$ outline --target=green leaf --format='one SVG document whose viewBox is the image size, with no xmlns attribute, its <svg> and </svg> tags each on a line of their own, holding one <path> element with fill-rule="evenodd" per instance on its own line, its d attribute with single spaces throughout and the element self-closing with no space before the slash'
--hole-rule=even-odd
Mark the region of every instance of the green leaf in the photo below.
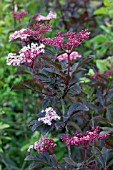
<svg viewBox="0 0 113 170">
<path fill-rule="evenodd" d="M 100 72 L 104 72 L 104 71 L 108 70 L 108 68 L 103 60 L 96 60 L 96 65 Z"/>
<path fill-rule="evenodd" d="M 1 121 L 0 124 L 0 130 L 2 130 L 10 127 L 10 125 L 2 123 Z"/>
<path fill-rule="evenodd" d="M 94 13 L 94 15 L 101 15 L 99 14 L 107 15 L 108 13 L 108 9 L 105 7 L 101 7 L 101 8 L 96 10 Z"/>
<path fill-rule="evenodd" d="M 95 43 L 98 42 L 96 43 L 101 43 L 107 41 L 107 37 L 105 35 L 101 34 L 96 36 L 92 39 L 91 38 L 91 42 Z"/>
<path fill-rule="evenodd" d="M 106 6 L 110 6 L 111 4 L 111 0 L 104 0 L 104 5 Z"/>
<path fill-rule="evenodd" d="M 102 25 L 100 25 L 100 28 L 106 32 L 108 34 L 112 35 L 112 32 L 110 28 L 106 26 Z"/>
</svg>

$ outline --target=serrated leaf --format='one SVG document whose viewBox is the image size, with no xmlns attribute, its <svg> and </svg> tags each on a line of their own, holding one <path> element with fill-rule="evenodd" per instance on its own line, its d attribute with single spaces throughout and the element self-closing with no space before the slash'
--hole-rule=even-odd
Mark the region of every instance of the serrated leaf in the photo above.
<svg viewBox="0 0 113 170">
<path fill-rule="evenodd" d="M 77 163 L 75 162 L 70 158 L 66 157 L 65 159 L 64 157 L 65 162 L 70 165 L 73 166 L 77 166 Z"/>
<path fill-rule="evenodd" d="M 109 139 L 105 141 L 105 145 L 107 149 L 113 149 L 113 139 Z"/>
<path fill-rule="evenodd" d="M 45 167 L 40 170 L 53 170 L 53 168 L 49 166 L 50 167 Z"/>
<path fill-rule="evenodd" d="M 81 111 L 88 111 L 89 109 L 87 106 L 81 103 L 76 103 L 72 104 L 69 108 L 68 113 L 67 111 L 67 115 L 71 115 L 70 116 L 74 113 Z"/>
<path fill-rule="evenodd" d="M 43 162 L 44 161 L 40 158 L 39 158 L 35 155 L 28 155 L 25 159 L 25 161 L 32 161 L 30 160 L 35 161 Z"/>
<path fill-rule="evenodd" d="M 29 170 L 33 170 L 37 168 L 41 167 L 45 164 L 43 163 L 38 162 L 34 162 L 29 166 Z"/>
<path fill-rule="evenodd" d="M 29 123 L 29 127 L 30 126 L 37 123 L 38 121 L 37 120 L 33 120 Z"/>
<path fill-rule="evenodd" d="M 24 80 L 24 81 L 18 84 L 13 86 L 11 89 L 11 90 L 15 90 L 26 89 L 30 89 L 36 91 L 38 90 L 41 91 L 43 87 L 43 85 L 38 82 L 37 82 L 33 79 L 27 79 L 29 80 Z"/>
<path fill-rule="evenodd" d="M 45 56 L 40 57 L 53 65 L 53 67 L 54 67 L 59 70 L 63 69 L 62 68 L 60 64 L 52 60 L 48 57 L 46 56 Z"/>
<path fill-rule="evenodd" d="M 87 62 L 88 61 L 94 57 L 94 55 L 90 55 L 86 57 L 85 57 L 81 60 L 80 61 L 77 65 L 76 68 L 77 69 L 82 66 L 84 66 L 85 62 L 86 64 Z"/>
<path fill-rule="evenodd" d="M 107 96 L 107 102 L 110 102 L 113 97 L 113 91 L 112 92 L 111 90 Z"/>
<path fill-rule="evenodd" d="M 53 127 L 49 125 L 44 125 L 42 129 L 41 130 L 42 135 L 44 135 Z"/>
<path fill-rule="evenodd" d="M 13 74 L 31 74 L 29 72 L 21 70 L 18 71 Z"/>
<path fill-rule="evenodd" d="M 51 161 L 51 158 L 49 154 L 50 153 L 44 152 L 40 154 L 42 155 L 40 156 L 44 157 L 44 158 L 50 165 Z"/>
<path fill-rule="evenodd" d="M 60 72 L 62 71 L 57 71 L 56 69 L 50 68 L 45 68 L 42 70 L 49 72 L 50 75 L 50 73 L 53 74 L 58 75 L 64 79 L 64 73 Z"/>
<path fill-rule="evenodd" d="M 81 87 L 77 84 L 75 84 L 71 89 L 70 87 L 70 91 L 72 95 L 80 94 L 81 92 Z"/>
<path fill-rule="evenodd" d="M 43 122 L 39 121 L 37 121 L 32 127 L 32 131 L 34 132 L 39 126 L 43 125 Z"/>
</svg>

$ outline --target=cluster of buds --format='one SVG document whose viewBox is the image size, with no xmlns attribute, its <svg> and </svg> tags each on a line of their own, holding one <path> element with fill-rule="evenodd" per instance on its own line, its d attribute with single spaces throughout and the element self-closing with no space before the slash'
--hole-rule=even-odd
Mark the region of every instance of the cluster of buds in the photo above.
<svg viewBox="0 0 113 170">
<path fill-rule="evenodd" d="M 22 12 L 12 12 L 13 17 L 17 19 L 18 21 L 22 20 L 20 19 L 29 13 L 26 11 Z"/>
<path fill-rule="evenodd" d="M 59 61 L 66 60 L 68 61 L 68 54 L 70 59 L 70 60 L 74 60 L 83 56 L 81 54 L 77 54 L 79 53 L 75 51 L 70 54 L 66 53 L 64 53 L 62 54 L 57 57 L 57 58 Z"/>
<path fill-rule="evenodd" d="M 69 134 L 67 134 L 62 137 L 61 138 L 62 141 L 65 141 L 67 146 L 72 146 L 70 145 L 77 146 L 84 146 L 82 147 L 86 149 L 86 148 L 91 146 L 97 139 L 99 140 L 103 138 L 105 138 L 110 135 L 109 133 L 102 135 L 99 134 L 99 127 L 97 126 L 96 128 L 92 128 L 90 131 L 86 131 L 86 132 L 84 136 L 80 133 L 78 132 L 77 131 L 76 136 L 72 137 L 71 138 Z"/>
<path fill-rule="evenodd" d="M 38 140 L 40 141 L 35 142 L 34 145 L 30 145 L 27 151 L 30 152 L 31 149 L 38 150 L 40 152 L 49 152 L 47 153 L 52 154 L 54 150 L 54 149 L 56 146 L 56 144 L 55 144 L 53 139 L 49 138 L 48 138 L 45 136 L 43 136 L 43 137 Z"/>
<path fill-rule="evenodd" d="M 60 116 L 57 115 L 55 110 L 51 107 L 49 107 L 44 110 L 42 110 L 42 112 L 46 112 L 45 116 L 43 117 L 38 118 L 38 121 L 41 121 L 45 124 L 51 125 L 52 123 L 52 121 L 56 121 L 58 118 L 60 121 Z"/>
<path fill-rule="evenodd" d="M 82 31 L 77 34 L 78 33 L 72 32 L 68 32 L 63 34 L 59 32 L 60 33 L 57 33 L 56 37 L 52 38 L 45 38 L 42 40 L 44 44 L 53 45 L 51 46 L 56 46 L 62 49 L 66 49 L 65 48 L 69 50 L 70 48 L 71 50 L 73 46 L 73 50 L 75 48 L 82 43 L 85 39 L 89 38 L 89 34 L 91 33 L 86 30 L 82 30 Z"/>
<path fill-rule="evenodd" d="M 13 54 L 14 53 L 9 53 L 7 57 L 7 65 L 18 65 L 18 66 L 25 63 L 30 64 L 32 64 L 36 58 L 40 53 L 44 53 L 45 52 L 44 49 L 44 45 L 42 44 L 39 45 L 39 47 L 37 43 L 31 43 L 31 45 L 24 46 L 19 52 L 19 55 Z"/>
</svg>

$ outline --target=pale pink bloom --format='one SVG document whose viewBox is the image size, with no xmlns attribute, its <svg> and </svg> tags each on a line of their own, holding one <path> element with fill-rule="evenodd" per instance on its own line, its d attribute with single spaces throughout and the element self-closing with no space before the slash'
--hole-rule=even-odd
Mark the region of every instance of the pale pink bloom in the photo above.
<svg viewBox="0 0 113 170">
<path fill-rule="evenodd" d="M 31 152 L 29 151 L 34 148 L 34 145 L 30 145 L 27 151 L 27 152 Z"/>
<path fill-rule="evenodd" d="M 12 65 L 17 66 L 15 65 L 19 66 L 22 62 L 23 64 L 24 58 L 24 56 L 17 55 L 14 53 L 9 53 L 6 60 L 7 65 Z"/>
<path fill-rule="evenodd" d="M 55 144 L 53 139 L 49 138 L 48 138 L 45 136 L 43 136 L 43 137 L 38 140 L 40 141 L 35 142 L 34 145 L 30 145 L 27 151 L 28 152 L 30 152 L 31 149 L 38 150 L 40 152 L 49 152 L 47 153 L 52 154 L 54 149 L 56 146 L 56 144 Z"/>
<path fill-rule="evenodd" d="M 41 43 L 38 47 L 38 44 L 34 43 L 31 43 L 31 47 L 30 45 L 25 46 L 20 50 L 18 55 L 17 55 L 14 53 L 9 53 L 7 57 L 7 65 L 18 65 L 18 66 L 25 63 L 32 64 L 36 58 L 40 53 L 44 53 L 45 52 L 44 47 L 46 47 L 42 44 Z"/>
<path fill-rule="evenodd" d="M 25 32 L 28 30 L 24 29 L 20 29 L 22 30 L 16 31 L 12 34 L 10 35 L 9 40 L 10 41 L 20 38 L 21 39 L 25 39 L 30 36 L 30 35 Z"/>
<path fill-rule="evenodd" d="M 57 121 L 55 120 L 59 119 L 60 121 L 60 116 L 57 115 L 55 109 L 54 111 L 52 107 L 49 107 L 44 110 L 42 110 L 42 112 L 46 112 L 46 115 L 43 117 L 38 118 L 38 121 L 41 121 L 45 124 L 51 125 L 53 120 Z"/>
<path fill-rule="evenodd" d="M 49 13 L 46 17 L 39 14 L 38 16 L 37 14 L 36 20 L 41 21 L 48 21 L 53 19 L 56 18 L 56 13 L 52 12 L 49 12 Z"/>
<path fill-rule="evenodd" d="M 70 60 L 74 60 L 83 56 L 81 54 L 77 54 L 79 53 L 75 51 L 73 52 L 69 55 L 70 59 Z M 59 61 L 66 60 L 68 61 L 68 54 L 66 53 L 64 53 L 62 54 L 57 57 Z"/>
</svg>

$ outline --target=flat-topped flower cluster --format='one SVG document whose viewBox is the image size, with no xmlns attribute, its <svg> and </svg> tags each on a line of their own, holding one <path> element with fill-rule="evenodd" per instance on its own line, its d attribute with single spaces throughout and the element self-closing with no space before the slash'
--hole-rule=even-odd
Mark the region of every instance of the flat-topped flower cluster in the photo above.
<svg viewBox="0 0 113 170">
<path fill-rule="evenodd" d="M 40 141 L 36 141 L 34 144 L 35 145 L 30 145 L 27 151 L 29 152 L 32 150 L 30 149 L 38 150 L 40 152 L 49 152 L 47 153 L 52 154 L 54 150 L 54 149 L 56 146 L 56 144 L 55 144 L 53 139 L 49 138 L 48 138 L 45 136 L 43 136 L 43 137 L 38 140 Z"/>
<path fill-rule="evenodd" d="M 96 128 L 92 128 L 90 131 L 86 131 L 85 135 L 83 137 L 82 133 L 77 132 L 75 136 L 73 137 L 70 136 L 70 134 L 66 134 L 63 136 L 61 138 L 62 141 L 66 142 L 66 145 L 69 146 L 73 145 L 74 146 L 83 146 L 85 148 L 92 146 L 92 145 L 97 139 L 99 140 L 103 138 L 105 138 L 110 135 L 109 133 L 103 134 L 105 135 L 100 135 L 99 132 L 100 131 L 98 125 Z"/>
<path fill-rule="evenodd" d="M 25 63 L 32 64 L 36 58 L 40 53 L 44 53 L 45 52 L 44 47 L 44 45 L 42 44 L 38 45 L 37 43 L 31 43 L 31 45 L 27 44 L 29 45 L 23 47 L 19 52 L 18 54 L 13 53 L 9 53 L 7 57 L 7 65 L 12 65 L 16 66 L 14 65 L 20 66 L 20 65 Z"/>
<path fill-rule="evenodd" d="M 38 118 L 38 121 L 41 121 L 45 124 L 51 125 L 53 121 L 56 121 L 57 119 L 60 120 L 60 116 L 57 115 L 55 110 L 51 107 L 49 107 L 44 110 L 42 110 L 42 112 L 46 112 L 45 116 L 43 117 Z"/>
</svg>

